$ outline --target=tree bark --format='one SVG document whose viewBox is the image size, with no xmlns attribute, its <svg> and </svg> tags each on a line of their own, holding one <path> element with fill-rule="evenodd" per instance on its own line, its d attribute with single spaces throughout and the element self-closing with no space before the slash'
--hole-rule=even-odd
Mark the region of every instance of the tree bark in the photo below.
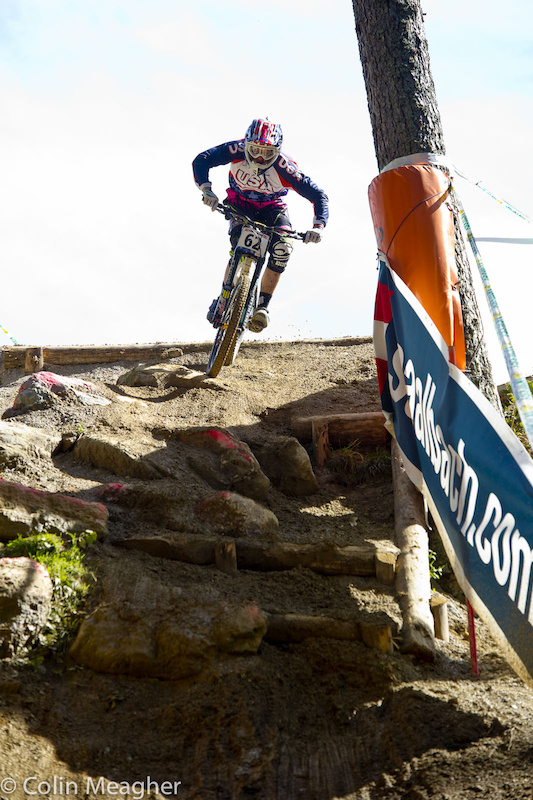
<svg viewBox="0 0 533 800">
<path fill-rule="evenodd" d="M 367 96 L 378 166 L 380 170 L 394 159 L 422 152 L 446 154 L 441 121 L 430 64 L 428 47 L 419 0 L 352 0 L 361 61 Z M 499 410 L 500 404 L 484 342 L 480 316 L 472 282 L 472 278 L 460 230 L 459 216 L 451 195 L 456 235 L 455 255 L 464 325 L 468 373 L 471 380 Z"/>
<path fill-rule="evenodd" d="M 444 140 L 433 80 L 429 68 L 429 53 L 423 25 L 423 17 L 418 0 L 353 0 L 353 5 L 360 57 L 365 82 L 378 166 L 380 170 L 395 158 L 419 152 L 445 153 Z"/>
</svg>

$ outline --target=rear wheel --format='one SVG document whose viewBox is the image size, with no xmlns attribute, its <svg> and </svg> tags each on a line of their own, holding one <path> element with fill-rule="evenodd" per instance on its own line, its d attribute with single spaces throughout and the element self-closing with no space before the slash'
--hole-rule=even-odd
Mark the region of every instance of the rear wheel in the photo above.
<svg viewBox="0 0 533 800">
<path fill-rule="evenodd" d="M 232 291 L 222 318 L 221 324 L 211 351 L 206 372 L 209 377 L 216 377 L 225 364 L 232 363 L 236 352 L 236 346 L 239 334 L 239 324 L 243 315 L 248 295 L 250 282 L 249 274 L 242 274 Z"/>
</svg>

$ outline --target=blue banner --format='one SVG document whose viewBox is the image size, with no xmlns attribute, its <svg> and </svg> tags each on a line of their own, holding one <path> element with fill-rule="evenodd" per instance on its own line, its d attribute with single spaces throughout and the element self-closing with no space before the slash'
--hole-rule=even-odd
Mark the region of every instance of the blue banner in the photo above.
<svg viewBox="0 0 533 800">
<path fill-rule="evenodd" d="M 498 412 L 460 370 L 449 363 L 447 346 L 428 315 L 409 289 L 382 258 L 380 268 L 377 308 L 379 306 L 374 335 L 378 365 L 388 377 L 380 382 L 382 407 L 394 430 L 407 473 L 424 494 L 458 581 L 472 605 L 502 646 L 504 654 L 523 678 L 533 686 L 533 460 Z"/>
</svg>

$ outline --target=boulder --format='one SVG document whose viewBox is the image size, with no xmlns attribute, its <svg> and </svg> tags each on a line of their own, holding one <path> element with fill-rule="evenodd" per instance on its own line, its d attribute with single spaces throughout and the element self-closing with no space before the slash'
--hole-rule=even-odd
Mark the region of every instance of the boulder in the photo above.
<svg viewBox="0 0 533 800">
<path fill-rule="evenodd" d="M 71 658 L 77 663 L 99 672 L 174 680 L 196 676 L 218 660 L 239 654 L 256 653 L 267 629 L 267 616 L 253 603 L 238 603 L 230 601 L 214 590 L 208 591 L 199 586 L 189 586 L 186 592 L 178 587 L 168 587 L 147 576 L 143 576 L 114 592 L 108 592 L 104 601 L 82 624 L 70 651 Z"/>
<path fill-rule="evenodd" d="M 57 534 L 78 533 L 88 530 L 94 531 L 101 539 L 107 535 L 108 512 L 105 507 L 99 503 L 88 502 L 70 496 L 33 489 L 20 484 L 0 480 L 0 541 L 8 541 L 20 535 L 25 536 L 44 531 Z"/>
<path fill-rule="evenodd" d="M 29 558 L 0 558 L 0 657 L 5 658 L 19 654 L 23 649 L 34 642 L 47 621 L 52 599 L 53 587 L 48 573 L 45 567 Z"/>
<path fill-rule="evenodd" d="M 96 492 L 99 500 L 109 506 L 118 506 L 132 510 L 128 526 L 129 536 L 152 525 L 172 531 L 202 533 L 205 527 L 199 519 L 196 508 L 199 501 L 203 499 L 209 490 L 202 482 L 191 473 L 183 481 L 166 478 L 156 481 L 133 481 L 122 483 L 110 483 L 103 486 Z"/>
<path fill-rule="evenodd" d="M 209 388 L 221 391 L 225 387 L 219 382 L 209 377 L 203 372 L 194 371 L 182 365 L 173 365 L 162 363 L 149 365 L 140 364 L 118 378 L 117 385 L 123 385 L 132 387 L 147 386 L 159 388 Z"/>
<path fill-rule="evenodd" d="M 318 481 L 314 473 L 308 453 L 295 437 L 282 437 L 276 441 L 265 445 L 256 451 L 259 462 L 263 470 L 275 486 L 286 495 L 293 496 L 304 496 L 316 493 L 319 488 Z"/>
<path fill-rule="evenodd" d="M 145 459 L 153 451 L 156 446 L 155 442 L 151 441 L 138 443 L 128 442 L 99 434 L 98 436 L 92 435 L 83 435 L 77 441 L 74 448 L 74 455 L 77 460 L 91 463 L 95 467 L 106 470 L 120 476 L 126 476 L 148 480 L 160 478 L 161 474 L 156 468 L 148 463 Z"/>
<path fill-rule="evenodd" d="M 244 497 L 235 493 L 223 491 L 209 497 L 202 502 L 198 509 L 199 516 L 208 522 L 211 527 L 217 532 L 228 536 L 237 537 L 250 536 L 260 538 L 272 538 L 277 536 L 279 528 L 279 522 L 273 512 L 265 508 L 250 498 Z"/>
<path fill-rule="evenodd" d="M 51 407 L 62 399 L 73 400 L 84 405 L 107 405 L 111 401 L 99 394 L 95 385 L 89 382 L 74 378 L 69 378 L 49 372 L 41 371 L 30 376 L 22 383 L 15 398 L 12 408 L 5 411 L 3 417 L 8 417 L 34 410 Z"/>
<path fill-rule="evenodd" d="M 216 427 L 199 427 L 171 432 L 170 438 L 189 446 L 189 462 L 192 468 L 214 488 L 226 489 L 257 500 L 265 500 L 271 484 L 267 476 L 263 473 L 259 464 L 248 445 L 234 437 L 229 431 Z"/>
<path fill-rule="evenodd" d="M 38 463 L 42 460 L 49 462 L 47 466 L 51 466 L 51 458 L 52 454 L 60 444 L 62 436 L 59 432 L 52 433 L 20 423 L 0 421 L 0 468 L 14 468 L 28 462 Z"/>
</svg>

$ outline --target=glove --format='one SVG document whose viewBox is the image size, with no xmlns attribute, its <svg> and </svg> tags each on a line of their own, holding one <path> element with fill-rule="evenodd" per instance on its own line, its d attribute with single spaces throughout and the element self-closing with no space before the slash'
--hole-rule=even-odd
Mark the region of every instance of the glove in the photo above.
<svg viewBox="0 0 533 800">
<path fill-rule="evenodd" d="M 203 196 L 202 199 L 203 203 L 209 207 L 213 211 L 215 211 L 219 201 L 218 197 L 212 191 L 209 187 L 202 189 Z"/>
<path fill-rule="evenodd" d="M 306 232 L 304 239 L 304 243 L 310 243 L 308 242 L 319 243 L 321 240 L 323 227 L 318 227 Z"/>
</svg>

